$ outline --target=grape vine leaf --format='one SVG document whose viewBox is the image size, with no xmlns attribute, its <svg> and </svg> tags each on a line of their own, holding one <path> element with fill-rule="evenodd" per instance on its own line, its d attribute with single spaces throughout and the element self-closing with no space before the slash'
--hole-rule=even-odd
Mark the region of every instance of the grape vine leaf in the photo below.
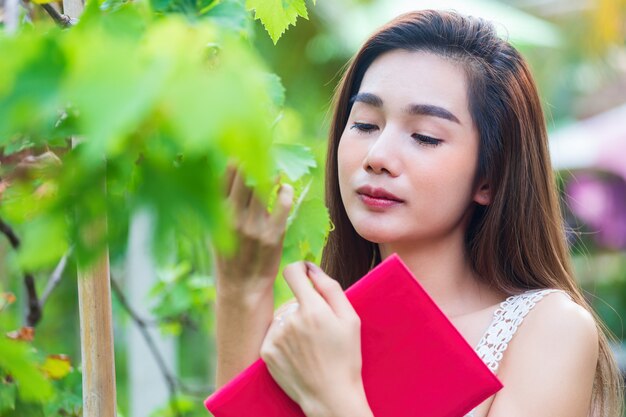
<svg viewBox="0 0 626 417">
<path fill-rule="evenodd" d="M 303 201 L 298 201 L 293 214 L 290 218 L 291 222 L 288 226 L 285 238 L 283 260 L 287 263 L 294 262 L 303 259 L 319 262 L 323 248 L 330 230 L 330 219 L 328 211 L 322 199 L 314 197 L 308 198 L 304 197 Z"/>
<path fill-rule="evenodd" d="M 329 214 L 324 202 L 320 198 L 308 196 L 308 185 L 303 191 L 295 204 L 293 213 L 290 217 L 291 222 L 289 223 L 284 242 L 284 248 L 281 261 L 281 269 L 279 277 L 282 273 L 282 268 L 290 263 L 302 260 L 308 260 L 319 264 L 321 260 L 322 250 L 326 242 L 331 226 Z M 293 298 L 293 294 L 283 279 L 277 279 L 274 287 L 276 307 Z"/>
<path fill-rule="evenodd" d="M 277 74 L 273 73 L 266 73 L 266 80 L 269 94 L 273 104 L 276 108 L 280 108 L 284 107 L 285 101 L 285 88 L 282 83 L 281 78 Z"/>
<path fill-rule="evenodd" d="M 277 165 L 280 171 L 284 173 L 291 181 L 296 181 L 305 175 L 310 173 L 311 168 L 315 168 L 317 165 L 314 157 L 309 148 L 301 145 L 295 144 L 275 143 L 272 148 Z"/>
<path fill-rule="evenodd" d="M 246 0 L 246 9 L 255 11 L 255 19 L 259 19 L 275 44 L 290 25 L 295 25 L 298 15 L 308 20 L 308 15 L 305 3 L 305 0 Z"/>
</svg>

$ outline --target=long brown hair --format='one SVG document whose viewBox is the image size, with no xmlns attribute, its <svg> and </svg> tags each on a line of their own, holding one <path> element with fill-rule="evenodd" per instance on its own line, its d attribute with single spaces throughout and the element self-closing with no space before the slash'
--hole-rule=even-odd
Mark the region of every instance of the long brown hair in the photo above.
<svg viewBox="0 0 626 417">
<path fill-rule="evenodd" d="M 469 110 L 479 133 L 480 141 L 476 178 L 488 178 L 493 200 L 489 206 L 476 206 L 465 235 L 466 251 L 477 275 L 502 291 L 511 294 L 537 288 L 556 288 L 564 290 L 579 304 L 593 313 L 573 277 L 555 180 L 551 167 L 545 122 L 536 87 L 526 62 L 515 48 L 499 37 L 491 24 L 481 19 L 448 12 L 425 10 L 401 15 L 381 28 L 368 39 L 349 64 L 335 93 L 333 118 L 330 129 L 326 173 L 326 201 L 334 227 L 330 234 L 322 258 L 322 267 L 346 288 L 381 260 L 378 245 L 360 237 L 348 219 L 339 191 L 337 149 L 351 109 L 350 98 L 357 93 L 366 70 L 378 56 L 392 50 L 425 51 L 452 59 L 462 65 L 468 78 Z M 590 416 L 621 417 L 622 404 L 621 378 L 608 342 L 606 330 L 596 316 L 600 338 L 600 354 L 597 367 Z"/>
</svg>

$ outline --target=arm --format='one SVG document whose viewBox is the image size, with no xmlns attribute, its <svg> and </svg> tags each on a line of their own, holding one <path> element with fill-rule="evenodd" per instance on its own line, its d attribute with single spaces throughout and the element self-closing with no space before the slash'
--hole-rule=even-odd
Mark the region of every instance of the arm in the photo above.
<svg viewBox="0 0 626 417">
<path fill-rule="evenodd" d="M 216 274 L 216 334 L 217 364 L 216 387 L 219 388 L 259 358 L 260 347 L 271 322 L 274 307 L 273 286 L 279 267 L 286 222 L 293 199 L 293 188 L 284 184 L 279 191 L 274 210 L 270 215 L 251 189 L 245 186 L 243 177 L 237 172 L 230 171 L 228 185 L 228 199 L 233 209 L 238 246 L 234 254 L 229 255 L 215 254 Z"/>
<path fill-rule="evenodd" d="M 216 375 L 216 388 L 221 387 L 252 363 L 259 357 L 260 346 L 272 319 L 273 301 L 272 289 L 256 294 L 249 293 L 244 290 L 228 293 L 218 290 L 216 301 L 216 346 L 217 352 Z"/>
<path fill-rule="evenodd" d="M 534 308 L 533 314 L 528 316 L 503 360 L 500 375 L 505 387 L 497 394 L 489 411 L 488 417 L 520 417 L 524 416 L 545 417 L 587 417 L 589 408 L 598 356 L 598 336 L 595 321 L 589 312 L 562 294 L 552 294 Z"/>
</svg>

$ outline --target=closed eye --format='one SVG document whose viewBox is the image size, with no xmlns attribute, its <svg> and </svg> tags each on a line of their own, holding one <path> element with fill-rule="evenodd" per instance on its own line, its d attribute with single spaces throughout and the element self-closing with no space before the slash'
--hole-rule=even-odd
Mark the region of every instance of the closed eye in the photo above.
<svg viewBox="0 0 626 417">
<path fill-rule="evenodd" d="M 442 141 L 443 140 L 424 135 L 416 133 L 415 133 L 410 136 L 414 139 L 419 143 L 418 144 L 426 146 L 438 146 Z"/>
<path fill-rule="evenodd" d="M 372 132 L 377 129 L 377 126 L 372 124 L 366 123 L 364 123 L 354 122 L 350 129 L 355 129 L 360 133 L 368 133 Z"/>
</svg>

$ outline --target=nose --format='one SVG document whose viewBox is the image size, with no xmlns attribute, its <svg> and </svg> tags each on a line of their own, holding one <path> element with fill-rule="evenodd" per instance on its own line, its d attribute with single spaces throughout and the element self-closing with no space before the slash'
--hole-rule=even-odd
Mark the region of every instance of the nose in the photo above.
<svg viewBox="0 0 626 417">
<path fill-rule="evenodd" d="M 372 138 L 368 151 L 363 161 L 363 169 L 370 173 L 379 174 L 387 174 L 393 177 L 397 176 L 399 173 L 400 160 L 397 154 L 397 141 L 393 139 L 396 136 L 390 128 L 384 128 L 377 136 Z"/>
</svg>

